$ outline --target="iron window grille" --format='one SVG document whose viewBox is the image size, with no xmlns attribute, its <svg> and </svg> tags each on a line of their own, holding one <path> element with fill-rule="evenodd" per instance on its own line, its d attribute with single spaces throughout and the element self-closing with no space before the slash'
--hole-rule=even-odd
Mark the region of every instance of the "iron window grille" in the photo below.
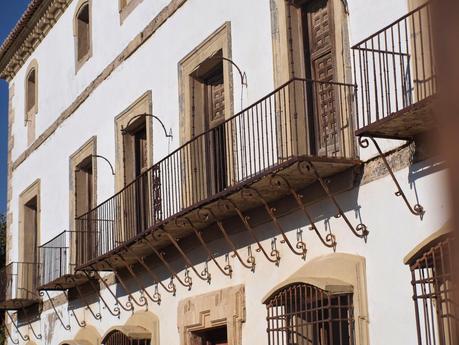
<svg viewBox="0 0 459 345">
<path fill-rule="evenodd" d="M 267 307 L 268 345 L 354 345 L 353 293 L 331 293 L 309 284 L 297 283 L 285 287 L 273 294 L 265 303 Z"/>
<path fill-rule="evenodd" d="M 410 267 L 412 276 L 413 296 L 414 301 L 417 325 L 418 345 L 455 345 L 459 344 L 458 312 L 458 305 L 454 301 L 453 295 L 455 288 L 452 277 L 454 258 L 453 244 L 454 240 L 451 236 L 448 236 L 431 245 L 420 254 L 415 260 L 410 263 Z"/>
</svg>

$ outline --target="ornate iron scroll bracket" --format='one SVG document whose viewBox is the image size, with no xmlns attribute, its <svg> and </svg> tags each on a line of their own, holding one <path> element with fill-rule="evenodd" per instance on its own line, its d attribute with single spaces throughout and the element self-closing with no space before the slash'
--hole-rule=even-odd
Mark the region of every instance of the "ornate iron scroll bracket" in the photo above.
<svg viewBox="0 0 459 345">
<path fill-rule="evenodd" d="M 112 290 L 109 285 L 105 280 L 104 278 L 100 276 L 99 272 L 96 270 L 91 266 L 92 269 L 98 280 L 100 280 L 112 297 L 115 299 L 116 303 L 115 305 L 119 305 L 121 308 L 127 312 L 133 312 L 134 310 L 134 306 L 130 299 L 129 300 L 130 295 L 128 293 L 128 301 L 126 302 L 126 306 L 123 304 L 121 302 L 118 298 L 118 296 Z M 115 270 L 115 275 L 118 279 L 118 276 Z M 99 296 L 101 295 L 100 293 Z"/>
<path fill-rule="evenodd" d="M 314 165 L 311 161 L 306 161 L 308 162 L 303 162 L 299 163 L 298 168 L 301 173 L 306 174 L 304 170 L 305 168 L 308 172 L 312 170 L 316 178 L 319 182 L 322 188 L 328 197 L 335 206 L 338 212 L 337 218 L 342 218 L 345 222 L 353 234 L 358 237 L 363 238 L 366 242 L 369 232 L 366 225 L 362 223 L 359 224 L 354 228 L 337 201 L 335 197 L 331 192 L 326 182 L 319 173 Z"/>
<path fill-rule="evenodd" d="M 211 279 L 211 277 L 209 273 L 207 276 L 203 276 L 198 272 L 196 268 L 186 254 L 182 249 L 175 238 L 163 228 L 161 228 L 162 233 L 166 236 L 173 245 L 178 251 L 188 266 L 188 268 L 191 268 L 196 275 L 202 280 L 207 282 L 210 283 Z M 190 287 L 187 289 L 191 289 L 192 282 L 192 278 L 186 273 L 184 280 L 184 282 Z"/>
<path fill-rule="evenodd" d="M 117 280 L 117 281 L 122 287 L 128 296 L 128 300 L 126 303 L 127 307 L 132 306 L 132 312 L 134 308 L 131 301 L 133 301 L 137 306 L 142 307 L 147 307 L 148 310 L 148 301 L 143 295 L 144 290 L 139 286 L 141 293 L 141 294 L 138 301 L 133 295 L 132 292 L 128 287 L 124 280 L 115 268 L 107 261 L 107 265 L 110 267 L 114 274 Z M 114 257 L 115 261 L 116 259 L 121 260 L 120 254 Z M 122 262 L 127 268 L 126 263 L 123 258 Z"/>
<path fill-rule="evenodd" d="M 15 340 L 13 339 L 9 330 L 4 319 L 2 317 L 2 323 L 4 328 L 6 332 L 8 337 L 13 344 L 17 345 L 19 344 L 19 340 Z"/>
<path fill-rule="evenodd" d="M 144 285 L 141 281 L 137 276 L 130 265 L 129 265 L 121 254 L 116 255 L 123 263 L 127 270 L 136 282 L 141 291 L 154 303 L 160 304 L 161 299 L 159 298 L 158 300 L 157 296 L 151 296 Z M 147 306 L 148 308 L 148 303 Z"/>
<path fill-rule="evenodd" d="M 238 252 L 236 247 L 234 243 L 231 239 L 226 230 L 222 221 L 216 217 L 215 213 L 209 208 L 200 208 L 198 211 L 198 215 L 201 221 L 206 223 L 210 221 L 210 216 L 212 216 L 224 238 L 226 242 L 231 249 L 233 253 L 232 258 L 236 257 L 244 268 L 250 269 L 253 273 L 255 270 L 255 257 L 251 256 L 252 259 L 248 259 L 245 261 Z"/>
<path fill-rule="evenodd" d="M 262 196 L 259 191 L 252 187 L 248 187 L 244 189 L 243 188 L 242 193 L 248 196 L 257 198 L 262 204 L 282 238 L 281 243 L 286 243 L 290 250 L 295 254 L 299 256 L 304 260 L 306 259 L 307 248 L 305 243 L 299 238 L 296 243 L 295 248 L 288 238 L 285 231 L 275 215 L 276 209 L 270 206 L 267 202 Z"/>
<path fill-rule="evenodd" d="M 196 228 L 196 227 L 191 221 L 188 217 L 183 217 L 184 221 L 186 221 L 182 224 L 185 225 L 185 223 L 189 224 L 201 244 L 206 252 L 207 252 L 208 256 L 215 264 L 218 268 L 224 275 L 230 277 L 231 279 L 232 273 L 232 267 L 228 264 L 224 267 L 221 266 L 216 259 L 214 255 L 205 241 L 202 235 L 202 231 Z M 207 270 L 203 271 L 205 272 L 204 277 L 207 273 L 210 277 L 210 273 Z M 180 221 L 177 222 L 180 223 Z"/>
<path fill-rule="evenodd" d="M 21 308 L 20 308 L 24 313 L 26 317 L 27 321 L 28 328 L 32 331 L 32 333 L 35 338 L 35 339 L 40 340 L 42 339 L 42 335 L 41 334 L 36 332 L 32 325 L 32 322 L 30 321 L 29 314 L 27 311 L 27 310 L 23 305 L 21 302 Z"/>
<path fill-rule="evenodd" d="M 47 297 L 54 311 L 54 312 L 61 324 L 64 328 L 65 330 L 69 330 L 71 329 L 70 324 L 67 324 L 67 325 L 63 322 L 62 318 L 58 312 L 53 301 L 53 300 L 49 294 L 50 293 L 46 290 L 42 291 L 40 291 L 40 295 L 42 298 L 46 294 Z"/>
<path fill-rule="evenodd" d="M 262 252 L 268 261 L 275 263 L 278 267 L 280 260 L 280 252 L 276 249 L 271 251 L 269 255 L 261 244 L 258 238 L 255 234 L 254 230 L 249 223 L 250 217 L 244 215 L 243 213 L 235 203 L 229 199 L 225 198 L 224 200 L 228 203 L 233 207 L 244 226 L 249 233 L 253 240 L 257 243 L 257 247 L 256 252 Z M 250 249 L 249 259 L 253 257 Z"/>
<path fill-rule="evenodd" d="M 128 246 L 125 246 L 125 248 L 131 255 L 135 257 L 138 263 L 144 268 L 147 273 L 154 281 L 157 285 L 160 284 L 167 292 L 172 293 L 174 297 L 176 293 L 176 287 L 174 283 L 173 282 L 167 286 L 163 283 L 159 277 L 146 265 L 145 261 L 143 258 L 138 256 L 137 254 L 130 250 Z M 155 293 L 155 297 L 158 301 L 159 305 L 161 301 L 161 297 L 159 293 Z M 148 244 L 146 245 L 149 245 L 149 241 L 144 238 L 140 241 Z M 157 253 L 156 249 L 154 248 L 149 247 L 156 253 Z M 160 253 L 156 254 L 160 257 L 161 257 Z"/>
<path fill-rule="evenodd" d="M 318 229 L 311 215 L 302 201 L 303 196 L 295 191 L 287 180 L 283 176 L 276 174 L 271 175 L 270 184 L 274 187 L 281 188 L 283 183 L 284 183 L 301 210 L 302 210 L 310 224 L 309 230 L 314 231 L 324 245 L 329 248 L 332 248 L 335 253 L 337 244 L 335 234 L 331 233 L 326 234 L 325 239 L 322 235 Z"/>
<path fill-rule="evenodd" d="M 115 306 L 112 310 L 108 304 L 102 296 L 102 295 L 97 287 L 94 287 L 94 285 L 91 279 L 93 278 L 89 276 L 89 274 L 85 270 L 81 271 L 85 274 L 93 290 L 94 291 L 95 291 L 99 298 L 103 303 L 105 307 L 109 312 L 112 316 L 119 317 L 121 312 L 119 306 L 118 308 L 119 303 L 115 304 Z M 106 285 L 105 279 L 104 281 L 102 277 L 101 278 L 97 271 L 94 270 L 94 272 L 103 283 L 105 287 Z M 118 299 L 115 300 L 118 302 Z M 110 292 L 111 294 L 111 290 L 109 290 Z"/>
<path fill-rule="evenodd" d="M 80 322 L 79 319 L 76 314 L 75 310 L 70 310 L 70 312 L 73 316 L 79 327 L 82 328 L 86 327 L 86 323 L 84 320 Z M 56 284 L 56 285 L 64 294 L 68 302 L 69 300 L 68 294 L 65 288 L 63 288 L 63 286 L 59 284 Z"/>
<path fill-rule="evenodd" d="M 14 321 L 13 317 L 11 315 L 8 311 L 5 311 L 5 312 L 8 316 L 11 322 L 11 323 L 16 330 L 20 337 L 23 341 L 29 341 L 30 339 L 28 335 L 23 335 L 19 329 L 19 328 Z M 5 324 L 5 328 L 7 328 L 6 326 Z"/>
<path fill-rule="evenodd" d="M 373 137 L 369 137 L 373 143 L 378 152 L 378 153 L 382 160 L 394 183 L 397 189 L 395 193 L 396 196 L 401 197 L 411 213 L 416 216 L 419 216 L 422 221 L 425 212 L 423 206 L 417 203 L 412 206 L 411 205 L 401 187 L 394 173 L 387 160 L 386 155 L 382 151 L 378 143 Z M 359 137 L 359 144 L 362 148 L 366 148 L 370 145 L 368 139 L 363 137 Z"/>
<path fill-rule="evenodd" d="M 93 317 L 97 320 L 101 320 L 102 318 L 101 314 L 99 313 L 95 313 L 90 306 L 90 304 L 86 298 L 86 297 L 82 291 L 81 291 L 79 286 L 76 282 L 73 276 L 69 276 L 66 280 L 71 281 L 73 285 L 74 285 L 81 300 L 85 303 L 86 307 L 90 312 Z M 85 323 L 84 324 L 83 328 L 84 327 L 86 326 L 86 322 L 84 320 L 81 324 Z M 77 321 L 81 328 L 80 322 Z M 74 315 L 76 319 L 77 319 L 74 312 L 73 313 Z M 91 286 L 92 288 L 92 284 L 90 284 Z M 68 296 L 67 294 L 67 298 L 68 300 Z"/>
</svg>

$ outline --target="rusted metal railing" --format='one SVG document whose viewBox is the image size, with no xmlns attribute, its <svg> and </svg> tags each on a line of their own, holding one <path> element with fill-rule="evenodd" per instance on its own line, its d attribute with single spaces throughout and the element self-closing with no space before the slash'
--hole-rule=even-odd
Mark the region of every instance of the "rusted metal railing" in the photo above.
<svg viewBox="0 0 459 345">
<path fill-rule="evenodd" d="M 112 250 L 157 224 L 193 206 L 246 181 L 260 177 L 294 158 L 305 156 L 355 158 L 353 134 L 354 100 L 356 89 L 355 85 L 340 83 L 293 79 L 269 94 L 251 106 L 216 126 L 195 137 L 154 165 L 115 195 L 76 220 L 78 235 L 87 232 L 97 233 L 93 247 L 85 246 L 83 255 L 84 259 L 93 259 Z"/>
<path fill-rule="evenodd" d="M 20 262 L 13 262 L 4 267 L 0 272 L 0 304 L 10 301 L 17 300 L 21 300 L 25 301 L 38 299 L 37 286 L 39 279 L 39 269 L 40 265 L 36 263 Z"/>
<path fill-rule="evenodd" d="M 362 128 L 434 95 L 437 89 L 431 25 L 430 5 L 426 3 L 352 47 L 353 51 L 354 79 L 359 88 L 358 97 L 358 106 L 357 129 Z"/>
</svg>

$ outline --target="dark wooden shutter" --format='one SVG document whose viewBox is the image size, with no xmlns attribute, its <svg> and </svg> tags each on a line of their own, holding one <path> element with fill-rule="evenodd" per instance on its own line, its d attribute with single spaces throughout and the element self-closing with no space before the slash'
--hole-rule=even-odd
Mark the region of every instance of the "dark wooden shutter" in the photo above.
<svg viewBox="0 0 459 345">
<path fill-rule="evenodd" d="M 308 3 L 303 18 L 304 28 L 307 28 L 308 38 L 307 36 L 309 55 L 306 60 L 309 77 L 317 81 L 336 81 L 335 74 L 336 52 L 334 40 L 334 36 L 333 9 L 331 1 L 321 0 Z M 323 83 L 313 83 L 313 97 L 315 120 L 315 131 L 317 150 L 319 154 L 326 152 L 329 155 L 336 154 L 339 150 L 340 143 L 338 134 L 338 130 L 340 126 L 338 109 L 336 106 L 336 90 L 332 85 Z"/>
</svg>

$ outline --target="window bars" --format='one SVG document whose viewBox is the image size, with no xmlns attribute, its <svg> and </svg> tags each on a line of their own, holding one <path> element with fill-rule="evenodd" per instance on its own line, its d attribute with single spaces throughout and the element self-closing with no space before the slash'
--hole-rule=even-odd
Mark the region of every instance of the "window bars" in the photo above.
<svg viewBox="0 0 459 345">
<path fill-rule="evenodd" d="M 417 326 L 418 345 L 455 345 L 459 344 L 458 312 L 458 305 L 454 301 L 455 296 L 453 296 L 455 288 L 452 277 L 454 260 L 453 243 L 454 241 L 452 237 L 447 237 L 426 249 L 417 259 L 410 263 L 410 267 L 412 276 L 413 296 L 415 307 Z"/>
<path fill-rule="evenodd" d="M 103 345 L 149 345 L 151 344 L 151 340 L 147 339 L 133 339 L 118 331 L 115 331 L 110 334 L 107 337 L 103 343 Z"/>
<path fill-rule="evenodd" d="M 354 345 L 353 293 L 331 293 L 309 284 L 296 283 L 285 287 L 278 291 L 265 302 L 267 307 L 268 339 L 268 345 Z"/>
</svg>

